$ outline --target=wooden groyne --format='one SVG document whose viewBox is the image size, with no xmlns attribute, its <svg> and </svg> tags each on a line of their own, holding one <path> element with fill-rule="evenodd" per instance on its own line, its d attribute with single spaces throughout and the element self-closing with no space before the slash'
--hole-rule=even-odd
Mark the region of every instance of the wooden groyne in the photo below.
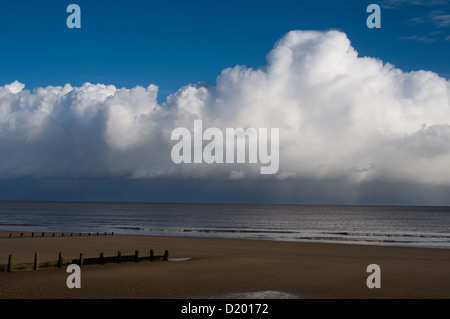
<svg viewBox="0 0 450 319">
<path fill-rule="evenodd" d="M 26 233 L 20 232 L 22 233 L 9 233 L 9 238 L 23 238 L 30 237 L 34 238 L 41 237 L 64 237 L 85 236 L 114 236 L 114 232 L 109 233 L 107 232 L 102 233 L 98 232 L 91 233 L 91 232 L 87 233 L 75 232 L 77 233 L 71 232 L 36 232 Z"/>
<path fill-rule="evenodd" d="M 87 265 L 93 265 L 97 264 L 102 265 L 110 263 L 115 263 L 132 262 L 139 263 L 137 262 L 147 261 L 151 262 L 156 261 L 167 261 L 169 257 L 168 250 L 165 250 L 164 255 L 155 255 L 153 249 L 150 249 L 148 255 L 141 256 L 138 250 L 135 250 L 134 254 L 130 255 L 122 255 L 121 251 L 118 251 L 117 255 L 113 256 L 104 256 L 104 252 L 100 252 L 98 257 L 85 258 L 83 253 L 80 253 L 79 258 L 73 259 L 63 259 L 63 253 L 59 252 L 57 261 L 49 261 L 40 263 L 39 252 L 34 253 L 34 263 L 28 263 L 14 264 L 14 259 L 12 254 L 8 255 L 8 264 L 0 264 L 0 272 L 26 271 L 29 270 L 37 271 L 41 269 L 55 269 L 70 265 L 71 264 L 76 264 L 81 267 Z"/>
</svg>

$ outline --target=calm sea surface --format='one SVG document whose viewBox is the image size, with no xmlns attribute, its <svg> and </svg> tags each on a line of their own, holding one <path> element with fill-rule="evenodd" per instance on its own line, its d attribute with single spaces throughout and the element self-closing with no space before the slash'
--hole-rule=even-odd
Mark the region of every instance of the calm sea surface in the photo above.
<svg viewBox="0 0 450 319">
<path fill-rule="evenodd" d="M 119 203 L 58 203 L 0 202 L 0 230 L 12 230 L 45 232 L 105 232 L 123 234 L 241 238 L 288 241 L 346 243 L 358 243 L 378 245 L 399 245 L 406 246 L 450 248 L 450 207 L 397 207 L 341 206 L 274 205 L 183 204 Z"/>
</svg>

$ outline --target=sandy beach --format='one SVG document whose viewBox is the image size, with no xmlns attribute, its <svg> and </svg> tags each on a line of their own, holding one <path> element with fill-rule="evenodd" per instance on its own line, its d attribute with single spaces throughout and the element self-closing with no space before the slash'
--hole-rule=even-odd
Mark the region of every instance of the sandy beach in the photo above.
<svg viewBox="0 0 450 319">
<path fill-rule="evenodd" d="M 115 256 L 119 250 L 124 255 L 139 250 L 141 254 L 147 254 L 152 248 L 158 256 L 168 249 L 170 258 L 192 258 L 185 261 L 167 261 L 93 265 L 83 266 L 81 273 L 81 289 L 69 289 L 66 285 L 66 268 L 34 271 L 0 272 L 0 298 L 27 299 L 105 298 L 110 299 L 183 298 L 297 298 L 301 299 L 356 298 L 450 298 L 450 249 L 415 248 L 359 245 L 268 241 L 207 238 L 134 236 L 123 235 L 105 236 L 62 236 L 31 237 L 31 233 L 25 232 L 23 238 L 16 231 L 11 239 L 8 232 L 0 232 L 0 264 L 7 264 L 9 254 L 13 254 L 15 263 L 33 263 L 34 252 L 39 252 L 41 262 L 56 261 L 61 250 L 65 259 L 78 258 L 81 252 L 86 257 L 97 257 L 101 251 L 107 256 Z M 381 289 L 369 289 L 365 282 L 370 274 L 365 271 L 369 264 L 378 264 L 381 269 Z"/>
</svg>

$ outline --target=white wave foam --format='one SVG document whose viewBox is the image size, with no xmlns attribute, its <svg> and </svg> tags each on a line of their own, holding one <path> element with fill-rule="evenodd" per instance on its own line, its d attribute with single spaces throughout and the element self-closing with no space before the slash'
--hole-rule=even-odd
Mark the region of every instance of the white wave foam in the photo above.
<svg viewBox="0 0 450 319">
<path fill-rule="evenodd" d="M 279 291 L 268 290 L 264 291 L 246 292 L 241 292 L 229 294 L 225 295 L 220 298 L 224 299 L 299 299 L 300 297 L 296 295 L 285 292 Z"/>
</svg>

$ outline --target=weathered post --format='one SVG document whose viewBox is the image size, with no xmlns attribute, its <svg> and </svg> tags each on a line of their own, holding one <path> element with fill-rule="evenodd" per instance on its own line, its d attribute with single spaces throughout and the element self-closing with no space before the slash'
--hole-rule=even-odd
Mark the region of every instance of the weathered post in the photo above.
<svg viewBox="0 0 450 319">
<path fill-rule="evenodd" d="M 150 257 L 149 258 L 150 262 L 152 262 L 154 257 L 154 252 L 152 248 L 150 251 Z"/>
<path fill-rule="evenodd" d="M 59 252 L 57 267 L 60 268 L 62 267 L 63 263 L 63 261 L 62 252 Z"/>
<path fill-rule="evenodd" d="M 79 266 L 82 267 L 84 261 L 83 254 L 84 253 L 80 253 L 79 262 Z"/>
<path fill-rule="evenodd" d="M 39 254 L 40 253 L 36 252 L 34 258 L 34 263 L 33 270 L 35 271 L 39 270 Z"/>
<path fill-rule="evenodd" d="M 167 261 L 169 257 L 169 255 L 168 250 L 165 250 L 164 257 L 164 261 Z"/>
<path fill-rule="evenodd" d="M 34 232 L 32 232 L 32 237 L 34 237 Z"/>
<path fill-rule="evenodd" d="M 100 254 L 99 263 L 102 265 L 104 262 L 104 254 L 102 251 Z"/>
<path fill-rule="evenodd" d="M 121 251 L 118 251 L 117 259 L 117 263 L 121 263 Z"/>
<path fill-rule="evenodd" d="M 7 272 L 12 272 L 13 270 L 13 256 L 11 253 L 8 258 L 8 263 Z"/>
<path fill-rule="evenodd" d="M 139 261 L 139 253 L 137 249 L 135 252 L 134 261 L 137 262 Z"/>
</svg>

